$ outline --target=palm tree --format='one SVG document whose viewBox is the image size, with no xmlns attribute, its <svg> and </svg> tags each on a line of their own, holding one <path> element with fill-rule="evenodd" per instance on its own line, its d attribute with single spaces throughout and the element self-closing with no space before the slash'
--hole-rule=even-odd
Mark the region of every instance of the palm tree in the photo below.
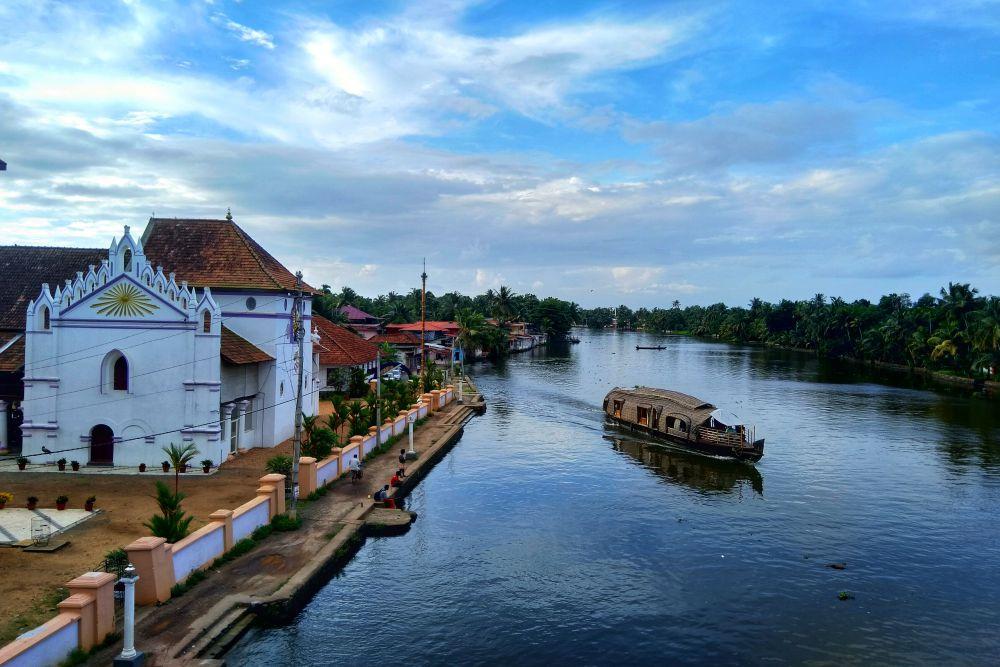
<svg viewBox="0 0 1000 667">
<path fill-rule="evenodd" d="M 346 400 L 342 394 L 334 394 L 331 400 L 331 413 L 328 417 L 328 422 L 329 426 L 334 433 L 339 434 L 341 428 L 347 421 L 349 413 L 349 407 Z"/>
<path fill-rule="evenodd" d="M 483 315 L 470 309 L 466 308 L 456 313 L 456 323 L 458 326 L 458 334 L 456 335 L 455 342 L 459 347 L 463 354 L 467 350 L 475 351 L 481 345 L 483 332 L 486 323 Z"/>
<path fill-rule="evenodd" d="M 508 286 L 501 286 L 494 296 L 493 303 L 493 314 L 501 326 L 515 319 L 517 315 L 514 302 L 515 294 Z"/>
<path fill-rule="evenodd" d="M 348 418 L 351 428 L 350 432 L 351 436 L 358 435 L 363 435 L 367 433 L 369 422 L 368 410 L 364 406 L 360 400 L 353 400 L 348 406 Z"/>
<path fill-rule="evenodd" d="M 318 419 L 318 415 L 305 415 L 303 412 L 302 417 L 302 427 L 305 433 L 307 443 L 312 439 L 312 434 L 317 425 Z"/>
<path fill-rule="evenodd" d="M 168 446 L 162 448 L 175 471 L 175 495 L 179 490 L 179 476 L 181 468 L 189 464 L 198 454 L 198 449 L 192 442 L 182 447 L 170 443 Z"/>
</svg>

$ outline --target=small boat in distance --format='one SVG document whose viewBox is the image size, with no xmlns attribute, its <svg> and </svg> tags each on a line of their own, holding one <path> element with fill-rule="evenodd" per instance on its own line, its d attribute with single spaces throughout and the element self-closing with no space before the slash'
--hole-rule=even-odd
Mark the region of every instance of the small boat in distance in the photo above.
<svg viewBox="0 0 1000 667">
<path fill-rule="evenodd" d="M 667 347 L 662 345 L 654 346 L 643 346 L 637 345 L 635 350 L 663 350 Z"/>
<path fill-rule="evenodd" d="M 759 461 L 763 457 L 764 439 L 755 440 L 755 430 L 746 426 L 734 415 L 720 410 L 710 403 L 680 392 L 644 387 L 632 389 L 614 388 L 604 399 L 603 410 L 609 423 L 615 426 L 628 429 L 698 453 L 752 462 Z"/>
</svg>

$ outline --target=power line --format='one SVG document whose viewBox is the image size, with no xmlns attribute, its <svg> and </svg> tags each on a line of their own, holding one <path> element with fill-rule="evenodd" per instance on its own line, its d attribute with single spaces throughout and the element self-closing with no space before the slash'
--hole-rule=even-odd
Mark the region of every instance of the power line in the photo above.
<svg viewBox="0 0 1000 667">
<path fill-rule="evenodd" d="M 126 336 L 61 354 L 39 360 L 40 361 L 47 361 L 81 353 L 88 350 L 106 346 L 112 343 L 148 333 L 148 328 Z M 189 329 L 158 338 L 142 342 L 129 346 L 122 346 L 124 350 L 173 337 L 190 333 Z M 39 366 L 32 365 L 32 372 L 43 369 L 57 367 L 59 363 Z M 104 356 L 103 353 L 67 360 L 73 362 Z M 240 317 L 238 316 L 231 316 L 224 318 L 220 318 L 220 323 Z M 288 297 L 280 297 L 260 305 L 267 305 Z M 197 330 L 197 322 L 194 322 L 194 329 Z M 141 322 L 141 320 L 136 320 L 136 322 Z"/>
<path fill-rule="evenodd" d="M 215 419 L 201 424 L 185 426 L 178 428 L 134 437 L 120 440 L 116 445 L 139 440 L 144 440 L 151 437 L 156 437 L 173 433 L 178 433 L 185 430 L 199 428 L 220 423 L 220 419 Z M 30 454 L 20 454 L 26 458 L 36 456 L 46 456 L 85 449 L 89 449 L 90 444 L 81 446 Z M 297 401 L 298 395 L 292 398 L 259 408 L 245 411 L 252 414 L 260 412 L 293 402 Z M 310 395 L 320 393 L 318 388 L 303 395 Z"/>
<path fill-rule="evenodd" d="M 32 411 L 31 417 L 53 414 L 60 412 L 76 410 L 88 407 L 98 406 L 134 398 L 141 398 L 157 394 L 162 392 L 153 392 L 146 394 L 127 394 L 121 397 L 90 404 L 41 412 Z M 217 358 L 217 354 L 205 358 L 186 361 L 175 365 L 135 374 L 129 376 L 129 382 L 136 378 L 204 361 L 209 361 Z M 31 397 L 31 401 L 62 397 L 67 395 L 104 387 L 104 383 L 100 384 L 67 391 L 58 392 L 42 397 Z M 285 337 L 284 333 L 275 338 L 259 343 L 267 344 Z"/>
</svg>

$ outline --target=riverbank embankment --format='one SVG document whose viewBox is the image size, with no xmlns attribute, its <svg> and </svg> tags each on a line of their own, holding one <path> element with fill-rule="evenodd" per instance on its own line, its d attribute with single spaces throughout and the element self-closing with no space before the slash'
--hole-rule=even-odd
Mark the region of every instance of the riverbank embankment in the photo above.
<svg viewBox="0 0 1000 667">
<path fill-rule="evenodd" d="M 300 503 L 301 526 L 298 530 L 275 533 L 247 554 L 209 571 L 207 578 L 180 597 L 173 598 L 163 604 L 137 610 L 136 647 L 148 654 L 147 665 L 213 664 L 254 622 L 279 623 L 287 621 L 305 606 L 318 589 L 352 558 L 365 539 L 367 519 L 376 506 L 371 495 L 387 483 L 398 467 L 398 448 L 376 456 L 366 463 L 364 478 L 355 484 L 346 476 L 328 485 L 324 494 L 314 500 Z M 419 457 L 406 463 L 406 475 L 401 486 L 393 490 L 393 498 L 403 499 L 458 440 L 467 421 L 487 407 L 471 382 L 467 378 L 462 402 L 453 402 L 430 416 L 425 424 L 414 431 L 414 448 Z M 115 646 L 93 657 L 92 664 L 107 664 L 120 648 Z M 399 441 L 399 448 L 406 448 L 406 438 Z"/>
</svg>

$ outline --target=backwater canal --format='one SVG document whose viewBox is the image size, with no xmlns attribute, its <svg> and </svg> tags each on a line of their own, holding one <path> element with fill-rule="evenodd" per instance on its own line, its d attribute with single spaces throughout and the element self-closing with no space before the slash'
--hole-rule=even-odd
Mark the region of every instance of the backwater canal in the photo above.
<svg viewBox="0 0 1000 667">
<path fill-rule="evenodd" d="M 525 353 L 497 366 L 483 365 L 471 370 L 489 405 L 486 415 L 470 421 L 460 442 L 416 488 L 407 503 L 420 517 L 405 536 L 369 540 L 354 559 L 287 628 L 253 630 L 226 658 L 235 665 L 416 664 L 826 663 L 994 664 L 1000 645 L 1000 403 L 858 378 L 858 368 L 820 363 L 810 355 L 632 333 L 582 332 L 582 343 L 563 350 Z M 767 439 L 764 458 L 755 468 L 612 439 L 616 433 L 603 425 L 601 401 L 610 387 L 640 384 L 672 388 L 696 395 L 740 415 Z M 666 344 L 664 351 L 636 351 L 636 344 Z"/>
</svg>

